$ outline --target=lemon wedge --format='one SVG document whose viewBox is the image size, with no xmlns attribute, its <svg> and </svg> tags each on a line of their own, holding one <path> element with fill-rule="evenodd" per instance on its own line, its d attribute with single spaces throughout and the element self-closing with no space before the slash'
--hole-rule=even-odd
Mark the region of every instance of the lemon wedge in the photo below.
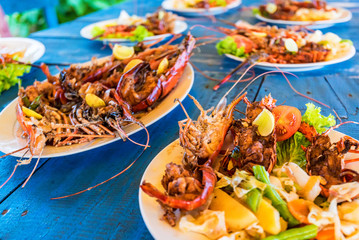
<svg viewBox="0 0 359 240">
<path fill-rule="evenodd" d="M 157 75 L 159 75 L 166 71 L 168 67 L 169 63 L 167 58 L 164 58 L 160 63 L 157 70 Z"/>
<path fill-rule="evenodd" d="M 265 6 L 267 7 L 265 8 L 268 13 L 271 14 L 275 13 L 277 10 L 277 5 L 273 3 L 269 3 Z"/>
<path fill-rule="evenodd" d="M 22 110 L 25 115 L 29 117 L 33 117 L 39 120 L 42 119 L 43 116 L 32 110 L 23 106 L 22 105 Z"/>
<path fill-rule="evenodd" d="M 143 62 L 141 59 L 134 59 L 130 61 L 126 66 L 124 70 L 124 73 L 128 72 L 130 70 L 139 64 Z"/>
<path fill-rule="evenodd" d="M 298 52 L 298 46 L 296 42 L 292 39 L 290 38 L 288 38 L 284 40 L 285 48 L 288 50 L 286 51 L 292 52 L 296 52 L 294 53 Z"/>
<path fill-rule="evenodd" d="M 270 111 L 265 108 L 262 111 L 256 118 L 253 122 L 253 125 L 257 125 L 258 127 L 258 133 L 262 136 L 266 136 L 270 135 L 273 131 L 275 124 L 275 120 L 273 115 Z"/>
<path fill-rule="evenodd" d="M 115 44 L 114 48 L 113 49 L 113 54 L 116 59 L 121 60 L 129 58 L 133 56 L 134 54 L 134 49 L 135 48 L 126 46 Z"/>
<path fill-rule="evenodd" d="M 97 108 L 106 106 L 105 102 L 100 98 L 94 94 L 88 93 L 90 94 L 86 94 L 85 99 L 86 103 L 91 107 Z"/>
</svg>

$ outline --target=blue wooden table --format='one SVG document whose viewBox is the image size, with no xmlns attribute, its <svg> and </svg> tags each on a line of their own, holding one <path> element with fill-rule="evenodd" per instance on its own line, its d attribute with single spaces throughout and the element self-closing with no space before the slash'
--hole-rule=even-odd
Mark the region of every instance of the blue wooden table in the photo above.
<svg viewBox="0 0 359 240">
<path fill-rule="evenodd" d="M 50 198 L 70 194 L 94 185 L 118 173 L 134 160 L 142 149 L 129 142 L 120 141 L 97 149 L 66 157 L 41 160 L 37 169 L 25 188 L 20 188 L 34 166 L 35 161 L 18 169 L 11 181 L 0 190 L 0 239 L 152 239 L 141 217 L 138 202 L 138 192 L 141 177 L 147 166 L 158 152 L 178 137 L 178 127 L 177 122 L 185 117 L 179 106 L 162 119 L 148 128 L 151 138 L 150 147 L 131 169 L 119 177 L 106 184 L 77 196 L 60 200 L 50 200 Z M 39 60 L 51 65 L 51 71 L 54 75 L 58 70 L 55 65 L 64 68 L 67 64 L 89 61 L 93 56 L 102 57 L 111 54 L 110 48 L 103 49 L 103 44 L 80 38 L 79 30 L 86 25 L 98 21 L 117 17 L 122 9 L 141 15 L 156 10 L 162 1 L 153 1 L 138 0 L 136 3 L 128 0 L 109 9 L 94 13 L 58 27 L 33 34 L 29 37 L 41 41 L 46 47 L 46 54 Z M 343 120 L 359 121 L 358 111 L 359 107 L 359 57 L 357 53 L 354 58 L 346 62 L 310 72 L 297 73 L 299 79 L 289 78 L 297 90 L 332 107 Z M 253 83 L 248 90 L 249 100 L 258 100 L 270 93 L 281 103 L 296 106 L 303 111 L 308 100 L 294 93 L 281 75 L 269 75 Z M 212 77 L 221 79 L 232 69 L 237 66 L 237 62 L 218 55 L 213 43 L 196 49 L 195 54 L 191 59 L 192 63 Z M 194 84 L 190 93 L 206 108 L 213 107 L 232 84 L 226 84 L 216 92 L 211 89 L 216 83 L 205 78 L 196 71 Z M 323 30 L 335 32 L 343 38 L 352 39 L 355 46 L 359 47 L 359 9 L 357 5 L 353 10 L 353 18 L 351 22 Z M 217 17 L 233 22 L 242 19 L 255 23 L 250 10 L 241 8 Z M 4 182 L 11 173 L 16 162 L 16 158 L 8 157 L 0 160 L 0 183 Z M 14 87 L 0 96 L 0 111 L 17 95 L 17 89 Z M 38 69 L 33 70 L 23 78 L 23 86 L 31 85 L 35 79 L 43 81 L 44 77 Z M 225 26 L 219 22 L 213 23 L 209 18 L 197 18 L 187 20 L 189 25 L 200 24 L 208 26 Z M 339 130 L 354 137 L 359 138 L 359 126 L 347 125 Z M 183 103 L 191 117 L 198 117 L 198 111 L 187 97 Z M 201 28 L 195 28 L 192 32 L 195 36 L 220 35 Z M 146 136 L 142 131 L 132 136 L 139 142 L 145 142 Z M 260 1 L 244 0 L 243 7 L 257 4 Z M 231 93 L 230 98 L 236 94 L 246 85 L 242 83 Z M 330 109 L 322 107 L 324 114 L 332 113 Z M 241 104 L 238 109 L 244 110 L 245 106 Z M 256 69 L 256 74 L 263 73 Z"/>
</svg>

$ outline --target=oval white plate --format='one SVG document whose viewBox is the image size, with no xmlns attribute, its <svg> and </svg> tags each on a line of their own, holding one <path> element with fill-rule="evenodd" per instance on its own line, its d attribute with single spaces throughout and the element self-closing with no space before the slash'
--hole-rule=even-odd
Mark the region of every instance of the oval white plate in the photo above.
<svg viewBox="0 0 359 240">
<path fill-rule="evenodd" d="M 277 70 L 277 67 L 284 71 L 295 72 L 304 71 L 308 71 L 318 69 L 328 65 L 330 65 L 343 62 L 350 59 L 351 58 L 355 55 L 356 51 L 354 47 L 352 47 L 349 52 L 345 56 L 335 59 L 328 61 L 318 62 L 314 63 L 292 64 L 277 64 L 265 62 L 258 62 L 255 66 L 255 67 L 266 70 Z M 242 62 L 246 59 L 244 58 L 240 58 L 230 54 L 225 54 L 225 56 L 234 60 Z"/>
<path fill-rule="evenodd" d="M 163 213 L 163 211 L 155 198 L 150 197 L 139 189 L 139 202 L 141 214 L 146 225 L 153 237 L 157 240 L 166 240 L 170 239 L 183 240 L 208 240 L 208 238 L 200 234 L 192 232 L 187 232 L 185 233 L 179 230 L 178 226 L 173 228 L 167 223 L 161 220 Z M 177 139 L 160 152 L 151 162 L 145 171 L 143 176 L 141 182 L 145 180 L 151 183 L 163 192 L 164 190 L 161 184 L 161 180 L 164 173 L 166 164 L 172 162 L 181 163 L 183 155 L 183 149 L 179 144 L 178 138 Z M 329 135 L 333 142 L 339 141 L 341 137 L 345 136 L 344 134 L 333 130 Z M 359 163 L 352 163 L 347 167 L 359 171 Z M 347 153 L 346 158 L 349 159 L 354 157 Z"/>
<path fill-rule="evenodd" d="M 236 0 L 229 4 L 225 7 L 215 7 L 207 9 L 197 8 L 175 8 L 174 6 L 174 2 L 178 0 L 167 0 L 163 2 L 162 3 L 162 7 L 166 10 L 171 11 L 177 14 L 190 17 L 196 17 L 205 16 L 216 15 L 224 13 L 231 9 L 238 7 L 241 3 L 243 1 L 239 0 Z"/>
<path fill-rule="evenodd" d="M 20 61 L 33 63 L 40 59 L 44 54 L 45 52 L 45 46 L 40 42 L 36 40 L 28 38 L 13 37 L 10 37 L 6 38 L 0 38 L 0 49 L 4 47 L 17 51 L 25 50 L 24 57 L 19 60 L 22 60 Z"/>
<path fill-rule="evenodd" d="M 308 25 L 309 28 L 321 29 L 329 27 L 334 25 L 335 24 L 342 23 L 350 21 L 352 17 L 352 13 L 348 10 L 343 8 L 336 8 L 339 9 L 342 13 L 342 14 L 340 18 L 335 19 L 331 20 L 313 21 L 295 21 L 283 20 L 273 19 L 267 18 L 259 14 L 254 15 L 258 20 L 266 22 L 277 25 L 287 25 L 285 26 L 292 25 Z"/>
<path fill-rule="evenodd" d="M 159 120 L 175 108 L 179 104 L 175 99 L 179 99 L 182 101 L 187 95 L 192 87 L 194 79 L 194 72 L 191 65 L 187 64 L 183 74 L 180 79 L 176 87 L 163 99 L 160 102 L 154 109 L 143 116 L 140 119 L 147 127 Z M 20 137 L 21 132 L 20 127 L 16 119 L 15 108 L 17 104 L 17 97 L 0 113 L 0 124 L 1 128 L 0 135 L 0 151 L 4 153 L 8 153 L 26 146 L 26 140 Z M 121 140 L 121 138 L 108 139 L 99 139 L 86 143 L 60 147 L 46 146 L 41 157 L 44 158 L 65 156 L 86 151 L 92 149 L 117 141 Z M 129 135 L 131 135 L 141 130 L 140 126 L 133 124 L 129 124 L 122 129 Z M 21 157 L 25 151 L 17 152 L 13 156 Z M 29 157 L 28 153 L 25 157 Z"/>
<path fill-rule="evenodd" d="M 144 40 L 155 40 L 161 38 L 166 38 L 173 35 L 174 34 L 178 34 L 184 32 L 187 28 L 188 27 L 186 22 L 178 20 L 177 21 L 176 19 L 174 28 L 174 32 L 175 33 L 171 34 L 170 33 L 166 34 L 157 35 L 145 38 Z M 80 34 L 83 37 L 91 40 L 93 37 L 91 33 L 91 30 L 96 26 L 104 26 L 107 24 L 112 23 L 117 21 L 117 19 L 110 19 L 112 20 L 107 20 L 99 22 L 98 22 L 88 25 L 81 29 Z M 95 39 L 96 41 L 111 42 L 131 42 L 131 41 L 127 39 L 115 38 L 108 38 L 104 39 Z"/>
</svg>

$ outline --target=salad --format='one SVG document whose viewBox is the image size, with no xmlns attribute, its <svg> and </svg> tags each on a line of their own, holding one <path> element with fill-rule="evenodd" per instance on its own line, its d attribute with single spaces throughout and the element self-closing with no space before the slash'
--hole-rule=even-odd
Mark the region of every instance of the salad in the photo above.
<svg viewBox="0 0 359 240">
<path fill-rule="evenodd" d="M 200 8 L 207 9 L 215 7 L 225 7 L 229 4 L 233 2 L 235 0 L 180 0 L 178 1 L 174 1 L 174 7 L 177 8 L 181 9 L 186 8 Z"/>
<path fill-rule="evenodd" d="M 21 87 L 21 81 L 20 77 L 24 74 L 29 72 L 32 66 L 21 64 L 20 65 L 18 61 L 23 58 L 26 50 L 11 50 L 5 47 L 0 48 L 0 93 L 7 90 L 18 83 L 19 87 Z"/>
<path fill-rule="evenodd" d="M 127 39 L 131 41 L 143 41 L 145 38 L 157 35 L 168 34 L 172 34 L 174 30 L 176 18 L 174 14 L 160 10 L 143 18 L 136 16 L 137 15 L 130 16 L 126 11 L 122 10 L 119 17 L 116 21 L 108 23 L 108 22 L 104 25 L 97 25 L 93 27 L 91 31 L 92 39 L 112 39 L 116 38 Z"/>
<path fill-rule="evenodd" d="M 298 21 L 318 21 L 338 19 L 342 17 L 343 14 L 341 9 L 334 8 L 327 5 L 326 1 L 322 0 L 304 1 L 282 0 L 275 0 L 274 3 L 269 3 L 265 5 L 260 5 L 259 9 L 254 9 L 254 14 L 259 14 L 267 18 L 279 20 Z"/>
<path fill-rule="evenodd" d="M 228 36 L 219 42 L 216 47 L 219 54 L 228 54 L 245 58 L 255 55 L 259 56 L 259 61 L 264 62 L 284 64 L 309 63 L 328 61 L 346 56 L 353 49 L 353 43 L 347 39 L 342 39 L 337 35 L 331 32 L 324 34 L 319 30 L 313 32 L 309 32 L 305 29 L 291 28 L 279 28 L 275 26 L 265 26 L 251 25 L 245 22 L 241 22 L 236 25 L 236 29 L 221 29 Z"/>
<path fill-rule="evenodd" d="M 150 196 L 156 198 L 163 210 L 163 220 L 185 232 L 190 231 L 205 235 L 210 239 L 232 240 L 243 239 L 262 239 L 271 240 L 294 239 L 359 239 L 359 233 L 359 192 L 358 173 L 345 167 L 344 155 L 349 152 L 358 152 L 359 142 L 345 135 L 339 142 L 331 142 L 328 134 L 335 124 L 333 115 L 323 116 L 320 108 L 310 103 L 306 105 L 307 109 L 303 115 L 297 108 L 289 106 L 276 106 L 276 100 L 268 96 L 257 102 L 250 102 L 243 94 L 225 107 L 222 100 L 214 110 L 205 110 L 195 101 L 201 112 L 197 120 L 186 119 L 179 122 L 180 130 L 180 144 L 184 151 L 182 164 L 168 163 L 161 182 L 165 193 L 155 188 L 152 184 L 144 181 L 140 188 Z M 242 99 L 247 105 L 244 118 L 234 119 L 233 109 Z"/>
</svg>

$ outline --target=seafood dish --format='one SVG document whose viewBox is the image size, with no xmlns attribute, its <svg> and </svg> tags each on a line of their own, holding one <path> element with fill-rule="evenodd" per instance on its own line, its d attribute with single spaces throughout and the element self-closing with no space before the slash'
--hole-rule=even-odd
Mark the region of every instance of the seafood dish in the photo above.
<svg viewBox="0 0 359 240">
<path fill-rule="evenodd" d="M 178 14 L 190 17 L 203 16 L 207 16 L 221 14 L 229 10 L 237 7 L 241 4 L 241 0 L 179 0 L 181 1 L 175 0 L 166 0 L 162 3 L 162 7 L 166 10 L 174 12 Z"/>
<path fill-rule="evenodd" d="M 250 58 L 255 55 L 260 62 L 279 64 L 298 64 L 328 62 L 340 59 L 347 59 L 355 50 L 351 41 L 347 39 L 343 39 L 331 32 L 324 34 L 319 30 L 313 32 L 299 27 L 287 28 L 279 28 L 276 26 L 266 26 L 252 25 L 241 21 L 236 24 L 234 29 L 221 28 L 221 31 L 228 36 L 219 42 L 216 46 L 219 54 L 226 54 L 240 58 Z"/>
<path fill-rule="evenodd" d="M 232 0 L 182 0 L 180 1 L 176 1 L 174 7 L 177 8 L 192 8 L 207 9 L 215 7 L 225 7 L 234 1 Z"/>
<path fill-rule="evenodd" d="M 56 76 L 51 75 L 46 65 L 42 64 L 41 67 L 48 79 L 42 82 L 35 81 L 33 85 L 19 90 L 16 106 L 16 115 L 23 137 L 26 141 L 26 146 L 5 155 L 10 155 L 22 151 L 30 154 L 30 160 L 25 160 L 21 162 L 27 165 L 33 156 L 41 156 L 46 146 L 53 146 L 58 147 L 74 145 L 91 141 L 98 138 L 127 139 L 146 148 L 148 144 L 149 136 L 145 145 L 137 143 L 129 138 L 123 127 L 132 122 L 145 129 L 148 135 L 146 128 L 139 118 L 151 112 L 174 89 L 185 70 L 195 43 L 194 37 L 188 34 L 180 44 L 173 45 L 165 44 L 155 48 L 150 48 L 152 44 L 139 43 L 134 47 L 128 47 L 116 44 L 113 50 L 113 55 L 102 59 L 93 59 L 91 63 L 83 64 L 74 64 L 63 70 Z M 6 108 L 1 114 L 9 114 Z"/>
<path fill-rule="evenodd" d="M 358 158 L 347 159 L 346 154 L 359 154 L 359 141 L 347 136 L 341 136 L 338 141 L 330 138 L 332 131 L 345 123 L 337 124 L 333 116 L 323 116 L 319 107 L 309 102 L 304 115 L 295 107 L 276 104 L 276 100 L 269 95 L 257 102 L 250 102 L 244 93 L 227 105 L 224 97 L 216 107 L 206 110 L 191 96 L 200 113 L 196 121 L 189 118 L 179 122 L 179 139 L 170 145 L 167 151 L 159 154 L 166 163 L 162 178 L 158 172 L 159 163 L 145 171 L 145 176 L 149 176 L 146 172 L 155 169 L 159 180 L 153 184 L 144 179 L 140 187 L 140 205 L 142 214 L 147 210 L 148 217 L 161 209 L 161 224 L 158 229 L 167 234 L 172 227 L 177 232 L 170 237 L 193 232 L 198 234 L 184 239 L 268 239 L 358 239 L 359 235 L 359 191 L 359 172 L 347 166 L 358 161 Z M 234 116 L 235 108 L 240 102 L 246 103 L 246 110 L 241 118 Z M 156 205 L 160 207 L 149 210 L 143 208 Z M 150 230 L 152 234 L 155 229 L 151 226 Z M 167 230 L 162 230 L 167 222 Z M 145 218 L 147 226 L 151 225 Z"/>
<path fill-rule="evenodd" d="M 269 3 L 265 5 L 260 5 L 258 9 L 256 9 L 255 13 L 259 13 L 260 15 L 270 19 L 282 20 L 293 21 L 318 21 L 340 19 L 343 15 L 343 10 L 339 8 L 332 7 L 327 5 L 326 1 L 322 0 L 304 1 L 282 0 L 275 0 L 274 3 Z"/>
<path fill-rule="evenodd" d="M 81 35 L 86 38 L 93 40 L 104 40 L 108 41 L 111 40 L 142 41 L 146 39 L 160 37 L 183 32 L 187 27 L 186 22 L 180 21 L 178 16 L 169 12 L 163 10 L 159 10 L 153 14 L 148 14 L 144 17 L 140 17 L 135 15 L 130 16 L 126 11 L 122 10 L 118 19 L 114 19 L 103 21 L 88 25 L 81 30 Z"/>
</svg>

